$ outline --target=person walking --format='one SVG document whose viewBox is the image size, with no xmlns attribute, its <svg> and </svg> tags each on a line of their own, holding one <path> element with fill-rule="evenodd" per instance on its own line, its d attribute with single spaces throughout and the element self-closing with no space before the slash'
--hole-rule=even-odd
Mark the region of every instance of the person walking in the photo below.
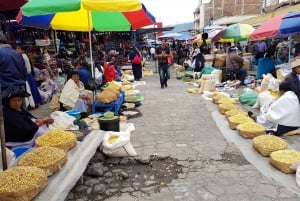
<svg viewBox="0 0 300 201">
<path fill-rule="evenodd" d="M 5 91 L 10 87 L 15 86 L 19 86 L 23 88 L 25 92 L 26 90 L 27 71 L 26 69 L 24 60 L 21 54 L 15 50 L 8 44 L 6 36 L 4 34 L 0 33 L 0 73 L 1 93 L 4 94 L 9 92 Z"/>
<path fill-rule="evenodd" d="M 156 47 L 155 57 L 158 61 L 159 72 L 161 88 L 168 87 L 167 82 L 168 79 L 170 78 L 169 71 L 168 57 L 170 56 L 170 50 L 167 46 L 166 41 L 165 39 L 162 39 L 161 44 L 157 49 Z"/>
</svg>

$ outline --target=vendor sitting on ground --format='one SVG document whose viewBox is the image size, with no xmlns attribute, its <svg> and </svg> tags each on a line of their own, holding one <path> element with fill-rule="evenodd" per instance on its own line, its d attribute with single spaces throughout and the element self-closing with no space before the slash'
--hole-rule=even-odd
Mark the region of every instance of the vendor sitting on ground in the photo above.
<svg viewBox="0 0 300 201">
<path fill-rule="evenodd" d="M 85 90 L 84 85 L 79 79 L 79 75 L 78 71 L 73 71 L 71 72 L 70 73 L 69 78 L 64 87 L 61 93 L 61 95 L 59 101 L 62 105 L 61 111 L 62 110 L 76 110 L 80 111 L 81 115 L 83 118 L 87 116 L 87 113 L 91 104 L 92 100 L 92 92 L 87 90 Z"/>
<path fill-rule="evenodd" d="M 16 86 L 17 87 L 10 87 L 6 93 L 2 95 L 4 124 L 5 130 L 6 146 L 9 147 L 22 146 L 24 145 L 32 147 L 34 144 L 36 138 L 41 135 L 45 133 L 48 129 L 47 125 L 53 123 L 53 119 L 49 118 L 42 119 L 38 119 L 28 112 L 23 109 L 22 110 L 23 98 L 31 96 L 21 88 Z"/>
<path fill-rule="evenodd" d="M 238 50 L 237 48 L 233 46 L 234 47 L 230 47 L 228 51 L 229 51 L 226 57 L 226 72 L 229 73 L 233 73 L 235 79 L 240 80 L 242 85 L 244 82 L 246 75 L 246 70 L 242 68 L 243 64 L 243 57 L 238 54 Z"/>
<path fill-rule="evenodd" d="M 299 93 L 298 96 L 291 88 L 290 83 L 284 82 L 279 85 L 279 89 L 281 96 L 274 102 L 270 106 L 266 113 L 264 113 L 256 117 L 252 112 L 248 112 L 249 116 L 256 119 L 257 123 L 261 124 L 265 126 L 267 131 L 273 132 L 276 136 L 280 136 L 290 131 L 297 130 L 300 126 L 300 105 L 299 103 L 300 97 Z"/>
<path fill-rule="evenodd" d="M 183 66 L 185 69 L 186 70 L 190 67 L 192 67 L 192 63 L 190 58 L 187 56 L 186 56 L 183 62 Z"/>
</svg>

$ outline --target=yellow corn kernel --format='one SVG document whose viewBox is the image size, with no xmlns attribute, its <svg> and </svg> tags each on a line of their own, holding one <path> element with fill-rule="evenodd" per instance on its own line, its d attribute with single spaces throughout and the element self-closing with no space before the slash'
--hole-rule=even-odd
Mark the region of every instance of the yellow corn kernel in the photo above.
<svg viewBox="0 0 300 201">
<path fill-rule="evenodd" d="M 286 165 L 291 165 L 296 161 L 300 160 L 300 152 L 293 150 L 281 150 L 273 152 L 272 152 L 270 156 L 272 159 L 281 163 L 288 164 Z"/>
</svg>

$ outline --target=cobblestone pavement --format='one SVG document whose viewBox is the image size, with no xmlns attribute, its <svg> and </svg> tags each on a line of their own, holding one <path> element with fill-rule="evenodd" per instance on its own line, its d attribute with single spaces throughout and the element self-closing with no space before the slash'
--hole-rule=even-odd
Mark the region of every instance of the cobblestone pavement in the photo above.
<svg viewBox="0 0 300 201">
<path fill-rule="evenodd" d="M 141 91 L 145 100 L 139 109 L 144 116 L 130 120 L 135 126 L 136 130 L 131 133 L 131 141 L 137 152 L 139 160 L 149 160 L 150 156 L 165 157 L 169 156 L 178 160 L 178 164 L 185 166 L 182 173 L 158 193 L 143 194 L 139 192 L 125 193 L 106 199 L 108 201 L 201 201 L 280 201 L 300 201 L 300 190 L 296 183 L 294 174 L 285 174 L 277 170 L 270 165 L 267 157 L 263 157 L 253 150 L 251 140 L 240 137 L 236 131 L 230 129 L 226 120 L 217 110 L 217 106 L 210 102 L 205 100 L 198 94 L 187 93 L 185 89 L 194 87 L 176 79 L 172 76 L 168 83 L 168 88 L 161 89 L 157 72 L 152 76 L 143 78 L 148 84 L 135 88 Z M 286 138 L 290 147 L 300 150 L 298 136 Z M 39 117 L 50 113 L 45 105 L 31 112 Z M 155 70 L 154 66 L 148 66 L 147 68 Z M 83 198 L 78 200 L 87 200 Z"/>
</svg>

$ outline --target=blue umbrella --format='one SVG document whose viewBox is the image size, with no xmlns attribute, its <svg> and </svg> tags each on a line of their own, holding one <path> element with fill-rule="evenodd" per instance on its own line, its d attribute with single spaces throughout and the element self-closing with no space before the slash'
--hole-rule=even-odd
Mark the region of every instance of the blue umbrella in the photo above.
<svg viewBox="0 0 300 201">
<path fill-rule="evenodd" d="M 285 15 L 282 19 L 282 20 L 281 24 L 279 28 L 279 32 L 283 35 L 292 35 L 297 33 L 300 32 L 300 11 L 296 11 L 294 12 L 290 12 Z"/>
</svg>

